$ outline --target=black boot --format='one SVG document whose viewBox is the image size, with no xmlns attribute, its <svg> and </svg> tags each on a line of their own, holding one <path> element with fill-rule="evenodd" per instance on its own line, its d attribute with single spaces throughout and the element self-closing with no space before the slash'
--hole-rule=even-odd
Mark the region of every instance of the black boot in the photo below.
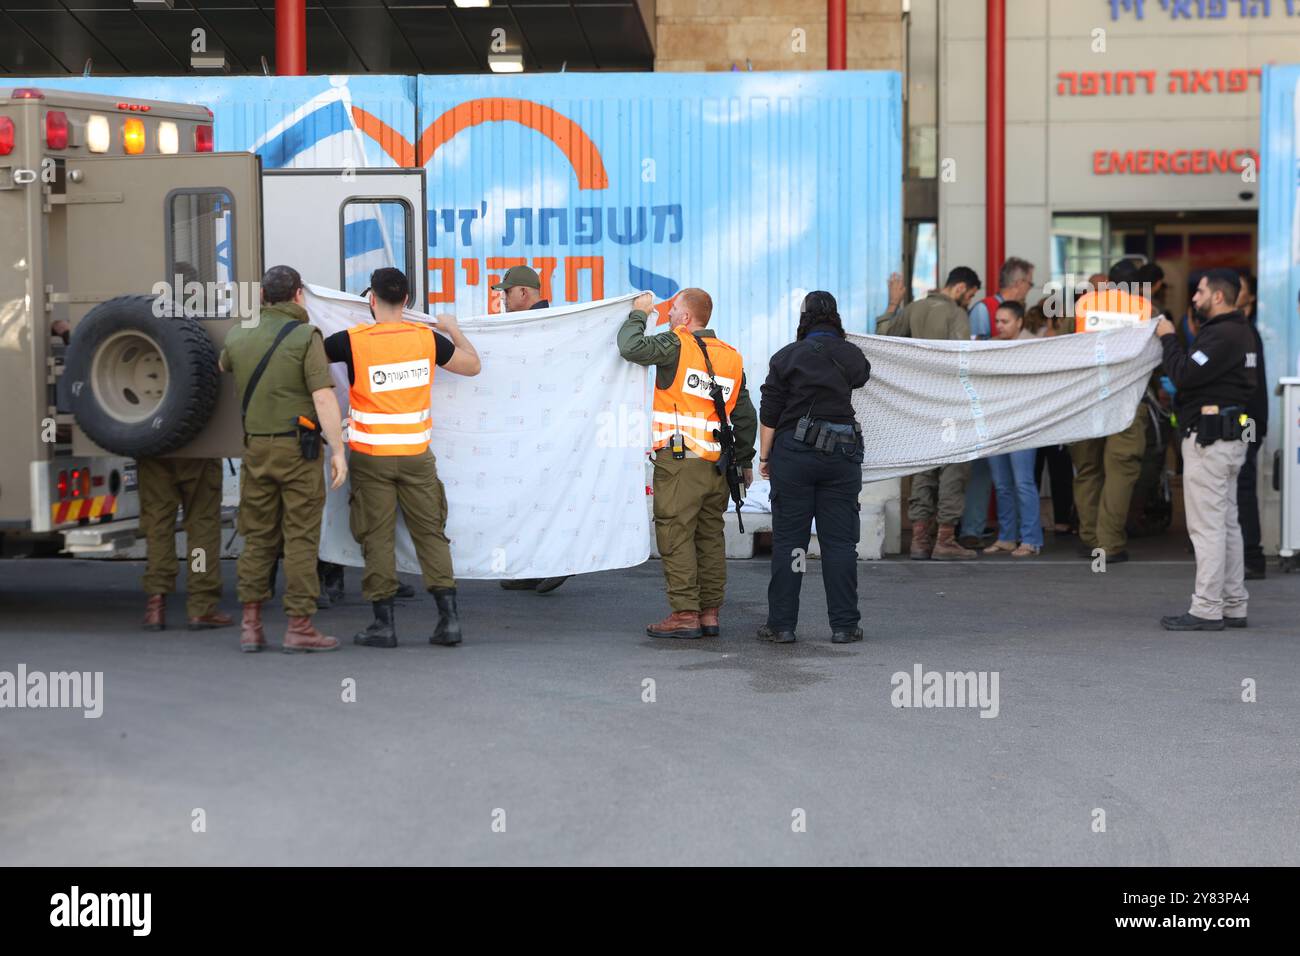
<svg viewBox="0 0 1300 956">
<path fill-rule="evenodd" d="M 450 646 L 458 645 L 462 640 L 462 631 L 457 609 L 457 592 L 455 588 L 442 588 L 431 591 L 441 616 L 429 643 Z"/>
<path fill-rule="evenodd" d="M 322 587 L 321 592 L 325 594 L 332 605 L 342 605 L 344 598 L 344 566 L 328 562 L 318 562 Z"/>
<path fill-rule="evenodd" d="M 394 618 L 394 603 L 392 597 L 385 600 L 373 602 L 374 620 L 365 630 L 354 635 L 354 644 L 373 647 L 391 648 L 397 646 Z"/>
<path fill-rule="evenodd" d="M 394 596 L 400 599 L 412 599 L 415 595 L 415 589 L 410 585 L 399 582 L 398 590 Z"/>
</svg>

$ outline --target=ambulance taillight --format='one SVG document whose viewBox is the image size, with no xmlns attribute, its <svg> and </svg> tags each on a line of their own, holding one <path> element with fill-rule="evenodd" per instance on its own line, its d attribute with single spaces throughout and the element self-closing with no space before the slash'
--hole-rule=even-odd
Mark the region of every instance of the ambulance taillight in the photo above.
<svg viewBox="0 0 1300 956">
<path fill-rule="evenodd" d="M 68 144 L 69 123 L 65 112 L 52 110 L 45 113 L 45 126 L 46 144 L 49 149 L 66 149 Z"/>
<path fill-rule="evenodd" d="M 14 125 L 12 120 L 8 117 L 0 116 L 0 156 L 8 155 L 13 151 L 14 145 Z"/>
<path fill-rule="evenodd" d="M 212 152 L 214 143 L 213 140 L 213 127 L 210 125 L 199 125 L 195 127 L 195 150 L 198 152 Z"/>
</svg>

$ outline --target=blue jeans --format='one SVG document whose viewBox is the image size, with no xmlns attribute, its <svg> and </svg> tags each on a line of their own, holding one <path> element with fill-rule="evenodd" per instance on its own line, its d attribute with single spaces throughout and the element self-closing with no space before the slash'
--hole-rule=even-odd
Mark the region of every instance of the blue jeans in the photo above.
<svg viewBox="0 0 1300 956">
<path fill-rule="evenodd" d="M 983 537 L 986 526 L 989 500 L 992 482 L 988 459 L 976 459 L 971 462 L 971 470 L 966 491 L 965 508 L 958 534 L 962 536 Z"/>
<path fill-rule="evenodd" d="M 1036 470 L 1036 448 L 990 457 L 989 464 L 996 493 L 999 531 L 998 538 L 1004 541 L 1014 541 L 1040 548 L 1044 542 L 1040 513 L 1039 491 Z"/>
</svg>

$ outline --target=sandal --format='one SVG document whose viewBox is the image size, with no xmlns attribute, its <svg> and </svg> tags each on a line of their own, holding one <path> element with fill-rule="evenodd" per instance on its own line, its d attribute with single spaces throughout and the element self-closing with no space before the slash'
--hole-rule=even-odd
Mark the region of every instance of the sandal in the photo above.
<svg viewBox="0 0 1300 956">
<path fill-rule="evenodd" d="M 1033 556 L 1038 556 L 1040 552 L 1040 548 L 1032 545 L 1021 543 L 1015 550 L 1011 552 L 1012 557 L 1019 558 Z"/>
<path fill-rule="evenodd" d="M 1003 553 L 1013 553 L 1017 547 L 1015 542 L 998 540 L 982 550 L 985 555 L 993 555 Z"/>
</svg>

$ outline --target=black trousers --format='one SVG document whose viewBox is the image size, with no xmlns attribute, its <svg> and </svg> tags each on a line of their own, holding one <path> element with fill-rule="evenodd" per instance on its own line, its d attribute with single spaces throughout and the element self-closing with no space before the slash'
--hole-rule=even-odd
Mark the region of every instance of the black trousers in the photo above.
<svg viewBox="0 0 1300 956">
<path fill-rule="evenodd" d="M 1035 466 L 1035 476 L 1041 476 L 1044 465 L 1048 468 L 1054 519 L 1055 524 L 1072 525 L 1074 504 L 1073 497 L 1073 465 L 1068 449 L 1063 445 L 1054 445 L 1038 449 Z"/>
<path fill-rule="evenodd" d="M 855 449 L 823 453 L 794 441 L 791 428 L 776 434 L 769 464 L 772 492 L 773 530 L 771 577 L 768 592 L 768 626 L 774 630 L 793 631 L 797 625 L 800 593 L 814 517 L 819 538 L 822 570 L 831 630 L 855 630 L 860 620 L 857 589 L 857 545 L 860 537 L 859 496 L 862 485 L 861 467 L 863 451 L 860 441 Z"/>
<path fill-rule="evenodd" d="M 1261 531 L 1257 493 L 1257 460 L 1263 436 L 1258 436 L 1257 440 L 1248 443 L 1246 460 L 1238 475 L 1237 484 L 1237 497 L 1238 515 L 1243 541 L 1244 563 L 1248 569 L 1263 569 L 1266 564 L 1261 542 Z"/>
</svg>

